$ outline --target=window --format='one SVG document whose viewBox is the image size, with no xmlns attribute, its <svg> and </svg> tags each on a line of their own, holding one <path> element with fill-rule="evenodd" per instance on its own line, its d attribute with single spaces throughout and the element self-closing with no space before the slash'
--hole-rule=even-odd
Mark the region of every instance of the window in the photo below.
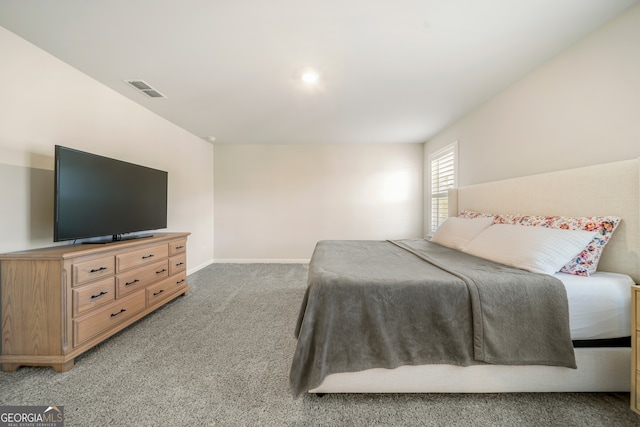
<svg viewBox="0 0 640 427">
<path fill-rule="evenodd" d="M 448 197 L 447 190 L 456 186 L 457 141 L 428 156 L 429 158 L 430 210 L 429 234 L 432 234 L 439 226 L 443 222 L 448 218 Z"/>
</svg>

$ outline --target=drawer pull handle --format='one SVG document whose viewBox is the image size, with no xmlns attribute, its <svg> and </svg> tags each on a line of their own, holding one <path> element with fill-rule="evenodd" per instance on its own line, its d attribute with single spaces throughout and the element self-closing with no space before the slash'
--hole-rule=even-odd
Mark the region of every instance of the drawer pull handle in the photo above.
<svg viewBox="0 0 640 427">
<path fill-rule="evenodd" d="M 156 274 L 160 274 L 166 272 L 167 270 L 165 269 L 163 269 L 159 271 L 156 271 Z"/>
<path fill-rule="evenodd" d="M 131 282 L 127 282 L 126 281 L 125 286 L 129 286 L 139 282 L 140 281 L 139 279 L 135 279 L 135 280 Z"/>
<path fill-rule="evenodd" d="M 180 262 L 176 264 L 176 267 L 183 265 L 184 265 L 184 262 Z"/>
<path fill-rule="evenodd" d="M 122 313 L 127 311 L 125 310 L 127 309 L 122 309 L 117 313 L 115 313 L 111 314 L 111 317 L 113 317 L 117 316 Z"/>
<path fill-rule="evenodd" d="M 182 245 L 178 246 L 177 245 L 175 249 L 178 250 L 182 249 L 185 247 Z"/>
<path fill-rule="evenodd" d="M 151 255 L 143 256 L 142 255 L 142 259 L 146 259 L 154 257 L 154 254 L 149 254 Z"/>
<path fill-rule="evenodd" d="M 91 297 L 89 298 L 93 299 L 98 298 L 108 293 L 109 292 L 103 291 L 99 292 L 101 293 L 95 295 L 91 295 Z"/>
<path fill-rule="evenodd" d="M 103 271 L 109 269 L 106 267 L 101 267 L 97 269 L 92 269 L 91 268 L 90 273 L 93 273 Z"/>
<path fill-rule="evenodd" d="M 181 283 L 185 282 L 185 279 L 182 279 L 178 281 L 177 280 L 176 285 L 180 285 Z"/>
<path fill-rule="evenodd" d="M 153 293 L 153 296 L 155 296 L 159 295 L 164 292 L 164 290 L 160 290 L 160 291 Z"/>
</svg>

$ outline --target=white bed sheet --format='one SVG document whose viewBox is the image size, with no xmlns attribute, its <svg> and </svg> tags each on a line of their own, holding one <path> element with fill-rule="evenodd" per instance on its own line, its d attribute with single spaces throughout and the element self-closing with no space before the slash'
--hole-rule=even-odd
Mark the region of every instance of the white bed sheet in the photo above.
<svg viewBox="0 0 640 427">
<path fill-rule="evenodd" d="M 597 272 L 591 276 L 587 277 L 558 273 L 553 275 L 562 281 L 567 291 L 569 310 L 571 336 L 573 340 L 604 339 L 609 338 L 626 337 L 631 335 L 631 293 L 630 288 L 634 283 L 632 278 L 623 274 L 603 272 Z"/>
</svg>

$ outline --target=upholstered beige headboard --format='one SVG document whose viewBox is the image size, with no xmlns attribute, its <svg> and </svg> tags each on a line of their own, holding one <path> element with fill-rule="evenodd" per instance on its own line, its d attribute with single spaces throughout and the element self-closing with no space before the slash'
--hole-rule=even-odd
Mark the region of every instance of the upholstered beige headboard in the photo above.
<svg viewBox="0 0 640 427">
<path fill-rule="evenodd" d="M 615 215 L 623 219 L 605 248 L 598 270 L 625 273 L 640 284 L 640 159 L 623 161 L 522 177 L 468 186 L 449 191 L 449 215 L 455 215 L 462 210 L 467 209 L 481 212 L 500 213 L 515 213 L 536 215 L 591 216 Z"/>
</svg>

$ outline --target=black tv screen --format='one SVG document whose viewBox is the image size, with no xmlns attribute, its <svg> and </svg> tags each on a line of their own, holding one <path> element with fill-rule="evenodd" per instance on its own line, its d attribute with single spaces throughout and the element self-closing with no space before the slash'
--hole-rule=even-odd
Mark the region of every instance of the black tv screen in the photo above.
<svg viewBox="0 0 640 427">
<path fill-rule="evenodd" d="M 121 240 L 123 234 L 167 228 L 167 195 L 168 173 L 155 169 L 56 145 L 55 154 L 54 242 L 103 236 L 109 236 L 110 240 Z"/>
</svg>

